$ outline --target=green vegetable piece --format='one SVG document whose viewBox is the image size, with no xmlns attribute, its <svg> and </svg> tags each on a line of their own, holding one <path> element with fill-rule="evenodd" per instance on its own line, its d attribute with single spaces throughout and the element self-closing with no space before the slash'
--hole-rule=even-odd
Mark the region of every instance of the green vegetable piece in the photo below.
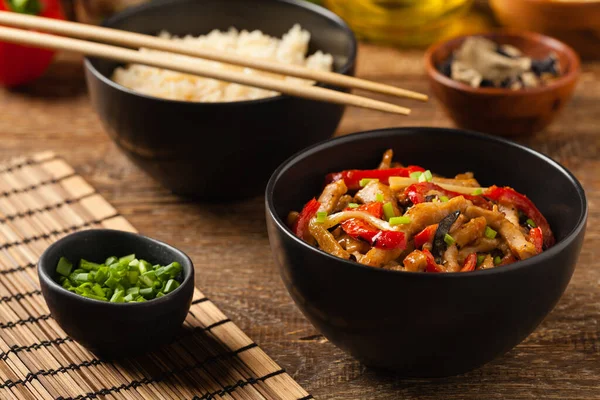
<svg viewBox="0 0 600 400">
<path fill-rule="evenodd" d="M 170 279 L 166 284 L 164 289 L 164 293 L 167 294 L 173 291 L 178 288 L 180 284 L 176 280 L 172 279 Z"/>
<path fill-rule="evenodd" d="M 71 262 L 66 258 L 65 257 L 61 257 L 58 263 L 56 270 L 56 272 L 60 275 L 67 277 L 71 274 L 71 271 L 73 266 Z"/>
<path fill-rule="evenodd" d="M 441 196 L 440 199 L 442 202 L 448 202 L 449 200 L 450 199 L 446 196 Z"/>
<path fill-rule="evenodd" d="M 432 181 L 433 177 L 433 176 L 430 170 L 427 170 L 421 175 L 425 177 L 425 181 L 430 182 Z"/>
<path fill-rule="evenodd" d="M 415 172 L 414 172 L 409 175 L 411 179 L 417 180 L 421 177 L 422 173 L 422 172 L 417 171 Z"/>
<path fill-rule="evenodd" d="M 139 282 L 143 284 L 144 286 L 148 287 L 152 287 L 157 278 L 155 271 L 148 271 L 140 276 L 139 278 Z"/>
<path fill-rule="evenodd" d="M 481 255 L 477 255 L 477 266 L 481 265 L 482 264 L 486 257 L 486 255 L 480 254 Z"/>
<path fill-rule="evenodd" d="M 364 178 L 360 180 L 359 185 L 362 187 L 366 186 L 368 184 L 372 181 L 376 182 L 380 181 L 378 179 L 374 179 Z"/>
<path fill-rule="evenodd" d="M 104 283 L 109 276 L 109 271 L 108 267 L 100 267 L 96 272 L 95 278 L 94 279 L 97 283 L 104 284 Z"/>
<path fill-rule="evenodd" d="M 537 224 L 531 219 L 527 219 L 526 222 L 527 225 L 532 228 L 536 228 L 537 226 Z"/>
<path fill-rule="evenodd" d="M 147 301 L 144 297 L 140 296 L 138 296 L 135 300 L 135 302 L 143 302 Z"/>
<path fill-rule="evenodd" d="M 128 278 L 129 282 L 131 285 L 135 285 L 137 283 L 139 276 L 139 271 L 129 271 L 128 274 Z"/>
<path fill-rule="evenodd" d="M 455 243 L 455 239 L 449 234 L 445 234 L 444 238 L 444 242 L 449 246 L 453 245 Z"/>
<path fill-rule="evenodd" d="M 110 299 L 110 302 L 117 303 L 123 303 L 124 301 L 124 291 L 120 290 L 116 290 Z"/>
<path fill-rule="evenodd" d="M 496 238 L 497 232 L 488 226 L 487 225 L 484 234 L 487 238 L 492 239 Z"/>
<path fill-rule="evenodd" d="M 400 217 L 396 217 L 390 218 L 389 223 L 390 225 L 394 226 L 396 225 L 407 224 L 411 223 L 411 218 L 407 216 L 398 216 Z"/>
<path fill-rule="evenodd" d="M 130 302 L 134 301 L 135 296 L 132 294 L 128 294 L 123 298 L 125 302 Z"/>
<path fill-rule="evenodd" d="M 138 265 L 138 269 L 140 274 L 143 274 L 151 270 L 151 266 L 148 266 L 148 263 L 140 262 Z"/>
<path fill-rule="evenodd" d="M 316 220 L 318 223 L 322 223 L 326 222 L 327 216 L 327 212 L 323 211 L 318 211 L 316 215 Z"/>
<path fill-rule="evenodd" d="M 125 256 L 118 259 L 119 264 L 123 264 L 127 265 L 135 259 L 135 254 L 132 254 Z"/>
<path fill-rule="evenodd" d="M 494 261 L 494 265 L 499 265 L 502 261 L 501 257 L 500 256 L 496 256 L 493 261 Z"/>
<path fill-rule="evenodd" d="M 388 202 L 383 205 L 383 207 L 384 215 L 385 219 L 389 221 L 391 218 L 395 217 L 395 214 L 393 206 L 391 202 Z"/>
<path fill-rule="evenodd" d="M 150 287 L 151 288 L 144 288 L 140 289 L 139 294 L 142 296 L 147 299 L 155 297 L 154 296 L 154 289 Z"/>
<path fill-rule="evenodd" d="M 108 287 L 114 290 L 117 286 L 119 284 L 119 280 L 118 280 L 111 276 L 111 277 L 106 280 L 104 284 Z"/>
<path fill-rule="evenodd" d="M 105 297 L 105 295 L 106 295 L 104 291 L 100 285 L 96 283 L 92 287 L 93 292 L 97 295 L 101 297 Z"/>
<path fill-rule="evenodd" d="M 113 256 L 106 258 L 104 265 L 109 266 L 118 262 L 118 258 Z"/>
<path fill-rule="evenodd" d="M 81 283 L 89 282 L 90 280 L 89 273 L 78 273 L 74 278 L 75 281 L 78 282 L 83 282 Z"/>
<path fill-rule="evenodd" d="M 101 265 L 96 263 L 90 262 L 84 259 L 81 259 L 80 262 L 80 268 L 89 271 L 94 270 L 98 270 L 101 266 Z"/>
<path fill-rule="evenodd" d="M 140 291 L 140 289 L 137 285 L 126 290 L 126 294 L 133 294 L 135 296 L 139 295 Z"/>
<path fill-rule="evenodd" d="M 359 204 L 355 203 L 349 203 L 348 206 L 350 208 L 358 208 L 359 206 Z"/>
<path fill-rule="evenodd" d="M 384 201 L 384 197 L 382 193 L 377 193 L 376 196 L 376 201 L 378 202 L 382 202 Z"/>
<path fill-rule="evenodd" d="M 475 191 L 473 191 L 472 195 L 478 196 L 476 195 L 481 195 L 483 194 L 483 190 L 480 188 L 476 189 Z"/>
<path fill-rule="evenodd" d="M 156 298 L 162 297 L 166 295 L 161 291 L 160 293 L 159 291 L 155 297 Z"/>
<path fill-rule="evenodd" d="M 136 270 L 139 265 L 140 261 L 137 259 L 135 259 L 131 261 L 128 265 L 130 267 L 136 267 Z"/>
</svg>

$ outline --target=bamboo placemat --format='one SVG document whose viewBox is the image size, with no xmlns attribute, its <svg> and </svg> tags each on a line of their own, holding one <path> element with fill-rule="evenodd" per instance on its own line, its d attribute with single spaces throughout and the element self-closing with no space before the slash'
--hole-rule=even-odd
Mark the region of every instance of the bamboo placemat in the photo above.
<svg viewBox="0 0 600 400">
<path fill-rule="evenodd" d="M 174 343 L 146 355 L 117 362 L 111 362 L 99 359 L 68 337 L 51 317 L 41 294 L 35 266 L 40 255 L 52 242 L 73 231 L 94 228 L 105 228 L 136 231 L 131 225 L 63 160 L 49 151 L 29 157 L 20 157 L 0 165 L 0 399 L 68 399 L 73 400 L 96 399 L 203 399 L 238 399 L 243 400 L 266 399 L 304 400 L 313 398 L 197 289 L 182 332 Z"/>
</svg>

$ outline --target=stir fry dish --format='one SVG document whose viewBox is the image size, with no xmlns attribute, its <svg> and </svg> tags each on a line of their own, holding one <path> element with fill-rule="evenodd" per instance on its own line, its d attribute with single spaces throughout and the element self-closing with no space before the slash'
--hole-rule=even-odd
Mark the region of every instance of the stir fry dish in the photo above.
<svg viewBox="0 0 600 400">
<path fill-rule="evenodd" d="M 292 211 L 288 217 L 288 224 L 296 236 L 332 255 L 373 267 L 412 272 L 463 272 L 493 268 L 533 257 L 554 245 L 555 239 L 548 222 L 530 199 L 509 187 L 481 187 L 471 172 L 460 174 L 451 179 L 440 177 L 419 166 L 404 166 L 392 161 L 393 153 L 391 149 L 385 152 L 377 170 L 348 170 L 327 175 L 326 184 L 320 196 L 309 201 L 300 212 Z"/>
</svg>

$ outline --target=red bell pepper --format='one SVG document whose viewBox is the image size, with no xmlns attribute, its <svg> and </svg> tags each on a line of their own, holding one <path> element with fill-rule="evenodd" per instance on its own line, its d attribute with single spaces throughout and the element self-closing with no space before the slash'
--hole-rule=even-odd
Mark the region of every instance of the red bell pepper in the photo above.
<svg viewBox="0 0 600 400">
<path fill-rule="evenodd" d="M 368 213 L 376 217 L 377 218 L 382 219 L 383 215 L 383 204 L 380 202 L 372 202 L 364 204 L 363 204 L 356 208 L 347 208 L 344 210 L 349 211 L 363 211 Z"/>
<path fill-rule="evenodd" d="M 402 249 L 406 248 L 406 238 L 404 232 L 390 231 L 384 231 L 375 228 L 360 219 L 352 218 L 341 223 L 342 229 L 349 235 L 354 238 L 364 240 L 370 243 L 376 248 L 388 250 L 398 249 Z"/>
<path fill-rule="evenodd" d="M 311 220 L 316 214 L 321 204 L 313 197 L 304 207 L 300 213 L 292 228 L 292 230 L 296 236 L 306 241 L 305 235 L 308 230 L 308 226 Z"/>
<path fill-rule="evenodd" d="M 407 177 L 414 172 L 422 172 L 426 171 L 422 167 L 416 166 L 407 166 L 409 167 L 374 170 L 348 170 L 335 173 L 331 173 L 326 176 L 326 184 L 343 179 L 349 190 L 357 190 L 361 188 L 360 183 L 361 179 L 376 179 L 385 184 L 389 184 L 389 177 Z"/>
<path fill-rule="evenodd" d="M 529 232 L 529 240 L 535 247 L 538 254 L 542 252 L 543 250 L 543 236 L 542 231 L 540 227 L 535 227 L 537 228 L 531 228 Z"/>
<path fill-rule="evenodd" d="M 423 245 L 427 243 L 431 243 L 433 240 L 438 227 L 438 224 L 428 226 L 419 233 L 414 236 L 414 246 L 419 249 L 423 247 Z"/>
<path fill-rule="evenodd" d="M 21 85 L 34 80 L 41 76 L 46 70 L 50 64 L 54 55 L 53 51 L 9 43 L 0 42 L 0 84 L 9 87 Z M 19 13 L 28 14 L 62 20 L 65 19 L 61 5 L 60 0 L 0 0 L 0 11 L 11 11 Z"/>
<path fill-rule="evenodd" d="M 513 255 L 509 253 L 503 257 L 499 265 L 497 266 L 501 266 L 511 264 L 517 261 L 516 257 Z"/>
<path fill-rule="evenodd" d="M 543 235 L 543 242 L 547 249 L 548 248 L 555 244 L 555 239 L 551 229 L 546 219 L 530 199 L 529 199 L 524 195 L 517 192 L 513 189 L 509 187 L 505 187 L 501 188 L 496 186 L 492 186 L 484 192 L 484 195 L 492 200 L 500 202 L 512 204 L 534 221 L 536 225 L 540 228 Z"/>
<path fill-rule="evenodd" d="M 421 251 L 425 254 L 427 262 L 426 271 L 429 272 L 438 273 L 445 272 L 445 268 L 442 266 L 436 263 L 434 258 L 430 251 L 426 249 Z"/>
<path fill-rule="evenodd" d="M 410 200 L 414 204 L 424 203 L 426 200 L 427 193 L 433 190 L 437 191 L 450 198 L 461 196 L 470 201 L 477 206 L 488 209 L 490 208 L 488 202 L 483 197 L 459 193 L 447 190 L 434 183 L 428 182 L 424 182 L 420 183 L 416 183 L 409 186 L 405 189 L 404 193 Z"/>
<path fill-rule="evenodd" d="M 461 272 L 465 272 L 474 271 L 477 265 L 477 255 L 476 253 L 472 253 L 466 258 L 463 266 L 460 271 Z"/>
</svg>

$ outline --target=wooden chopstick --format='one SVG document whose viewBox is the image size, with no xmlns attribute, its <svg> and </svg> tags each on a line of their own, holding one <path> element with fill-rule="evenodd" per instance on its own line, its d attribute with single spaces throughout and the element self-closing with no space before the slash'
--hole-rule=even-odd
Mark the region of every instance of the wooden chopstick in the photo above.
<svg viewBox="0 0 600 400">
<path fill-rule="evenodd" d="M 326 83 L 342 87 L 353 88 L 424 101 L 429 100 L 426 95 L 413 91 L 332 72 L 311 70 L 305 67 L 252 58 L 243 57 L 235 54 L 207 49 L 195 48 L 185 44 L 153 36 L 126 31 L 84 24 L 4 11 L 0 11 L 0 24 L 7 26 L 32 29 L 73 37 L 98 41 L 134 48 L 146 48 L 187 55 L 240 66 Z"/>
<path fill-rule="evenodd" d="M 109 45 L 12 28 L 0 27 L 0 40 L 2 41 L 44 48 L 78 52 L 86 55 L 116 60 L 121 62 L 142 64 L 156 67 L 205 77 L 279 92 L 289 95 L 314 100 L 365 108 L 392 113 L 406 115 L 410 114 L 410 109 L 392 104 L 319 87 L 294 84 L 274 79 L 248 75 L 241 73 L 207 67 L 193 60 L 170 60 L 158 55 Z"/>
</svg>

